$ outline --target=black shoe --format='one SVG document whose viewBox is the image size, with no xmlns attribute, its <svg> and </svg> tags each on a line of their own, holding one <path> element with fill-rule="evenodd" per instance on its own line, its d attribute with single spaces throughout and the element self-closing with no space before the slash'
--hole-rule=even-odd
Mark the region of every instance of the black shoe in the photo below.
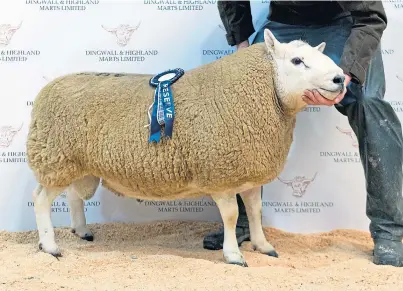
<svg viewBox="0 0 403 291">
<path fill-rule="evenodd" d="M 211 232 L 207 234 L 204 238 L 203 243 L 203 248 L 210 250 L 219 250 L 223 248 L 224 232 L 224 230 L 225 229 L 221 228 L 217 231 Z M 242 242 L 246 241 L 250 241 L 250 237 L 249 228 L 247 227 L 237 226 L 236 229 L 236 234 L 238 245 L 239 246 L 241 246 Z"/>
<path fill-rule="evenodd" d="M 374 264 L 379 265 L 389 265 L 397 267 L 403 267 L 403 245 L 401 241 L 382 239 L 377 239 L 373 241 L 375 245 L 373 253 L 374 257 L 373 260 Z"/>
</svg>

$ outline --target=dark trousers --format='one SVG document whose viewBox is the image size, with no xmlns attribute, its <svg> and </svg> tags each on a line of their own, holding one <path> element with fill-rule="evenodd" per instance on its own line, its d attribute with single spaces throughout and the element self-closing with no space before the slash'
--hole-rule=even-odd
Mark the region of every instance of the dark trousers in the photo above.
<svg viewBox="0 0 403 291">
<path fill-rule="evenodd" d="M 403 233 L 402 161 L 403 157 L 402 148 L 403 142 L 401 124 L 391 105 L 384 100 L 385 88 L 385 76 L 380 46 L 372 58 L 363 87 L 351 82 L 348 87 L 348 91 L 341 103 L 335 106 L 340 113 L 348 117 L 349 123 L 356 135 L 359 143 L 359 151 L 365 175 L 367 196 L 366 213 L 371 222 L 370 231 L 373 238 L 402 239 Z M 350 33 L 352 22 L 350 17 L 344 17 L 331 25 L 323 26 L 303 26 L 282 24 L 270 21 L 259 31 L 252 43 L 263 42 L 264 28 L 268 28 L 280 42 L 289 42 L 296 39 L 302 39 L 314 47 L 323 41 L 327 44 L 324 53 L 338 63 L 341 57 L 345 43 Z M 245 207 L 238 194 L 239 215 L 238 226 L 244 226 L 247 221 Z M 337 176 L 333 182 L 337 184 Z"/>
</svg>

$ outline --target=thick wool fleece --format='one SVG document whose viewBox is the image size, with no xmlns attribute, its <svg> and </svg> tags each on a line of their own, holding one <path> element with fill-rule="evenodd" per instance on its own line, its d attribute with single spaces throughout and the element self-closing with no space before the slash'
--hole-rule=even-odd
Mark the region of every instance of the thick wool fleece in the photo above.
<svg viewBox="0 0 403 291">
<path fill-rule="evenodd" d="M 38 95 L 34 103 L 27 145 L 28 162 L 40 184 L 46 187 L 66 187 L 75 180 L 85 176 L 101 177 L 105 187 L 119 194 L 147 199 L 172 199 L 239 190 L 246 184 L 253 186 L 265 184 L 277 177 L 282 170 L 290 148 L 296 115 L 288 116 L 284 113 L 287 108 L 278 99 L 275 91 L 273 67 L 264 44 L 256 44 L 218 60 L 188 71 L 172 86 L 176 114 L 174 124 L 173 138 L 157 144 L 148 144 L 149 127 L 143 127 L 149 123 L 147 112 L 154 98 L 154 90 L 148 83 L 152 75 L 79 73 L 61 77 L 48 84 Z"/>
</svg>

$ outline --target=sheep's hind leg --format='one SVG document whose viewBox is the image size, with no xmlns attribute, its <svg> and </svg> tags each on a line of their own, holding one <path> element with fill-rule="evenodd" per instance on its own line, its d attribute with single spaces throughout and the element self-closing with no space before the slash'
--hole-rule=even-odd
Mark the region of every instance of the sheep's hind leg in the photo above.
<svg viewBox="0 0 403 291">
<path fill-rule="evenodd" d="M 92 198 L 95 193 L 101 179 L 93 176 L 86 176 L 82 178 L 73 182 L 70 186 L 67 191 L 68 202 L 70 207 L 71 231 L 82 239 L 89 241 L 93 241 L 93 233 L 89 229 L 86 223 L 86 219 L 84 209 L 84 201 Z"/>
<path fill-rule="evenodd" d="M 251 242 L 255 250 L 273 257 L 278 257 L 278 255 L 274 248 L 267 240 L 264 234 L 262 224 L 261 211 L 262 207 L 261 192 L 261 187 L 259 186 L 243 192 L 240 195 L 244 203 L 249 221 L 250 235 Z"/>
<path fill-rule="evenodd" d="M 56 257 L 60 257 L 61 255 L 60 251 L 55 241 L 54 228 L 51 219 L 51 206 L 54 200 L 65 189 L 59 188 L 50 188 L 44 187 L 39 184 L 35 189 L 33 193 L 34 207 L 35 214 L 36 218 L 36 222 L 39 234 L 39 249 Z"/>
<path fill-rule="evenodd" d="M 238 212 L 238 208 L 236 196 L 235 194 L 227 195 L 220 194 L 216 195 L 211 195 L 212 198 L 216 203 L 221 215 L 223 221 L 224 227 L 224 231 L 223 254 L 226 262 L 230 264 L 234 264 L 246 267 L 248 266 L 242 254 L 239 249 L 236 236 L 236 225 L 239 213 Z"/>
</svg>

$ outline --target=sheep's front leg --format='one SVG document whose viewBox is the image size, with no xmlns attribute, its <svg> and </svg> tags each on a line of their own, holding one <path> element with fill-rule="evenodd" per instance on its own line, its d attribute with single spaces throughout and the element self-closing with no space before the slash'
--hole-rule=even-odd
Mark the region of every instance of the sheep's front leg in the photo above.
<svg viewBox="0 0 403 291">
<path fill-rule="evenodd" d="M 239 249 L 236 237 L 236 225 L 239 213 L 238 212 L 238 207 L 236 197 L 234 194 L 230 195 L 224 195 L 212 195 L 213 200 L 215 201 L 220 212 L 223 221 L 224 227 L 223 255 L 227 263 L 234 264 L 242 266 L 247 267 L 247 264 L 242 254 Z"/>
<path fill-rule="evenodd" d="M 243 192 L 240 195 L 244 203 L 249 221 L 250 235 L 251 242 L 255 250 L 257 250 L 262 253 L 266 254 L 270 256 L 279 257 L 273 246 L 267 241 L 263 231 L 262 222 L 261 211 L 262 207 L 261 192 L 261 187 L 259 186 Z"/>
<path fill-rule="evenodd" d="M 64 189 L 48 188 L 43 187 L 42 185 L 38 185 L 33 193 L 34 208 L 36 219 L 37 226 L 39 234 L 39 249 L 56 257 L 60 257 L 61 255 L 60 251 L 55 241 L 55 237 L 53 225 L 51 219 L 51 206 L 54 200 Z"/>
</svg>

